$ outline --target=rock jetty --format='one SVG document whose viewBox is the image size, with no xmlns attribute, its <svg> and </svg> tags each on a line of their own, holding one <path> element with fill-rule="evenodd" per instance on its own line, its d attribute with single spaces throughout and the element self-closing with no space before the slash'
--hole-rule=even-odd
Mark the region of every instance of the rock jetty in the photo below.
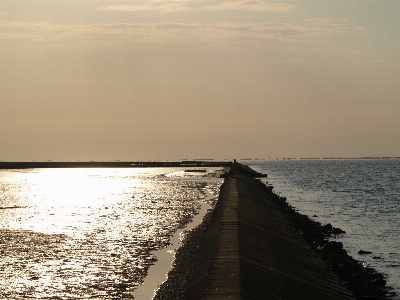
<svg viewBox="0 0 400 300">
<path fill-rule="evenodd" d="M 168 279 L 159 288 L 154 299 L 342 299 L 390 299 L 390 294 L 382 275 L 369 268 L 365 268 L 362 264 L 349 256 L 340 242 L 329 241 L 329 237 L 346 232 L 329 224 L 323 225 L 297 212 L 282 198 L 273 193 L 271 186 L 267 186 L 255 178 L 258 174 L 251 176 L 246 170 L 244 175 L 240 165 L 238 174 L 227 176 L 221 188 L 219 198 L 214 209 L 207 213 L 202 224 L 188 233 L 177 253 L 172 269 L 168 275 Z"/>
</svg>

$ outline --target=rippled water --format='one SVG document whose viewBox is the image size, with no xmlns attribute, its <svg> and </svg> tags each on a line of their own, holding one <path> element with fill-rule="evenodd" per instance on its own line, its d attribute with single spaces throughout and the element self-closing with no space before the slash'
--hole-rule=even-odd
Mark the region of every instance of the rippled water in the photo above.
<svg viewBox="0 0 400 300">
<path fill-rule="evenodd" d="M 394 288 L 398 295 L 396 299 L 400 299 L 400 160 L 292 160 L 290 161 L 255 161 L 247 164 L 257 171 L 268 174 L 267 182 L 274 186 L 274 191 L 287 198 L 288 202 L 302 213 L 311 217 L 315 215 L 314 219 L 323 223 L 329 223 L 346 231 L 347 233 L 337 238 L 342 242 L 351 256 L 360 261 L 386 275 L 388 284 Z M 362 250 L 372 251 L 372 255 L 359 255 L 357 251 Z"/>
<path fill-rule="evenodd" d="M 194 173 L 175 168 L 157 168 L 153 169 L 48 169 L 2 170 L 0 174 L 0 275 L 0 299 L 54 299 L 97 298 L 102 299 L 125 298 L 133 298 L 135 289 L 144 279 L 150 266 L 157 260 L 153 252 L 167 246 L 170 238 L 175 231 L 189 222 L 199 210 L 199 200 L 210 194 L 217 195 L 222 181 L 215 178 L 217 169 L 209 168 L 206 173 Z"/>
</svg>

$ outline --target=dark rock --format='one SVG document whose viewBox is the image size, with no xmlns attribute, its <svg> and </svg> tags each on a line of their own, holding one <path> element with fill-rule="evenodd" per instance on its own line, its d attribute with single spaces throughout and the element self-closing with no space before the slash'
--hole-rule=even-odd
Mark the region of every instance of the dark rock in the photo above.
<svg viewBox="0 0 400 300">
<path fill-rule="evenodd" d="M 360 255 L 371 254 L 373 253 L 369 251 L 359 250 L 358 253 Z"/>
<path fill-rule="evenodd" d="M 332 229 L 332 225 L 329 223 L 322 226 L 323 231 L 324 230 L 327 231 L 331 231 Z"/>
<path fill-rule="evenodd" d="M 345 257 L 348 255 L 346 250 L 345 249 L 341 249 L 339 252 L 339 255 Z"/>
<path fill-rule="evenodd" d="M 369 294 L 378 298 L 382 299 L 382 297 L 383 297 L 385 293 L 380 287 L 376 286 L 369 286 L 368 289 Z"/>
<path fill-rule="evenodd" d="M 369 296 L 369 294 L 367 286 L 363 284 L 359 284 L 354 290 L 354 294 L 357 298 L 362 297 Z"/>
<path fill-rule="evenodd" d="M 383 275 L 379 273 L 375 273 L 373 269 L 370 268 L 371 272 L 370 270 L 367 276 L 368 278 L 368 279 L 372 281 L 378 279 L 384 279 L 384 276 Z"/>
<path fill-rule="evenodd" d="M 349 267 L 345 265 L 339 264 L 335 269 L 335 271 L 338 275 L 341 280 L 345 280 L 348 281 L 350 277 L 349 276 Z"/>
<path fill-rule="evenodd" d="M 377 286 L 385 286 L 386 284 L 386 280 L 385 280 L 382 278 L 378 278 L 376 279 L 371 281 L 371 283 Z"/>
<path fill-rule="evenodd" d="M 323 251 L 325 255 L 326 254 L 330 255 L 331 254 L 336 254 L 343 249 L 343 245 L 341 242 L 337 242 L 333 241 L 332 242 L 328 242 L 322 245 L 317 248 L 318 251 Z"/>
<path fill-rule="evenodd" d="M 341 242 L 337 242 L 333 241 L 330 243 L 331 245 L 330 247 L 332 251 L 337 252 L 338 252 L 343 249 L 343 244 Z"/>
<path fill-rule="evenodd" d="M 378 256 L 374 256 L 373 259 L 380 259 L 382 258 Z"/>
<path fill-rule="evenodd" d="M 339 228 L 336 228 L 334 227 L 332 228 L 332 232 L 335 236 L 336 235 L 345 233 L 347 233 Z"/>
</svg>

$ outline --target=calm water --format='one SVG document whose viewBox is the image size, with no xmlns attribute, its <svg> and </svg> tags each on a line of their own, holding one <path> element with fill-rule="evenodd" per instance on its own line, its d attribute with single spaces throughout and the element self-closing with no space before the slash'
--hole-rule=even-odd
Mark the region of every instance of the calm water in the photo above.
<svg viewBox="0 0 400 300">
<path fill-rule="evenodd" d="M 323 223 L 329 223 L 348 232 L 339 238 L 351 256 L 360 261 L 386 275 L 388 284 L 392 286 L 398 294 L 396 299 L 400 299 L 400 160 L 292 160 L 290 161 L 255 161 L 246 163 L 257 171 L 268 174 L 267 182 L 274 186 L 274 191 L 287 198 L 288 202 L 300 212 L 311 217 L 317 215 L 313 219 Z M 360 255 L 356 252 L 362 249 L 372 251 L 372 255 Z M 373 256 L 382 258 L 374 260 Z"/>
<path fill-rule="evenodd" d="M 171 235 L 179 228 L 188 223 L 198 212 L 204 196 L 218 195 L 221 180 L 215 178 L 218 174 L 217 169 L 209 168 L 206 173 L 194 173 L 175 168 L 155 168 L 151 169 L 50 169 L 0 170 L 0 299 L 56 299 L 95 298 L 100 299 L 133 298 L 135 289 L 144 279 L 149 268 L 155 261 L 154 251 L 164 248 L 168 245 Z"/>
</svg>

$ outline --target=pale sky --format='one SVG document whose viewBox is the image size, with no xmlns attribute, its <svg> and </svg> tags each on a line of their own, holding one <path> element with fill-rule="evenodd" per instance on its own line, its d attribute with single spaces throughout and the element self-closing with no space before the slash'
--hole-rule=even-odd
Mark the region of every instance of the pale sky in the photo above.
<svg viewBox="0 0 400 300">
<path fill-rule="evenodd" d="M 336 0 L 290 1 L 237 0 L 228 1 L 172 0 L 79 0 L 0 0 L 0 160 L 9 161 L 51 160 L 55 161 L 96 160 L 167 160 L 205 158 L 221 159 L 226 158 L 400 156 L 400 0 Z"/>
</svg>

